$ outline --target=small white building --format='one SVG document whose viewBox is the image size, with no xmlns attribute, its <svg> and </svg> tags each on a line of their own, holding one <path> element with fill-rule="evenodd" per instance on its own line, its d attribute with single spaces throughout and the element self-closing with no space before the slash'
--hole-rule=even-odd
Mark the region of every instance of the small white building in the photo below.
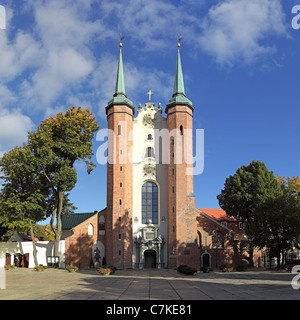
<svg viewBox="0 0 300 320">
<path fill-rule="evenodd" d="M 11 238 L 6 242 L 0 242 L 0 267 L 4 267 L 6 265 L 14 265 L 20 267 L 32 268 L 35 266 L 33 252 L 33 244 L 30 237 L 15 232 Z M 36 241 L 37 256 L 38 264 L 46 265 L 50 262 L 54 262 L 54 241 Z M 60 254 L 58 259 L 60 268 L 65 268 L 65 241 L 61 239 L 59 250 Z"/>
</svg>

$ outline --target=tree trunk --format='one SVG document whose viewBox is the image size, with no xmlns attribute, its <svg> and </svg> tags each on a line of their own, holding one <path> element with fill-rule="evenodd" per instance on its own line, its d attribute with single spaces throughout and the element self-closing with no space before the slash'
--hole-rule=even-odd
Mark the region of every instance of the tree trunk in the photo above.
<svg viewBox="0 0 300 320">
<path fill-rule="evenodd" d="M 35 239 L 33 230 L 33 226 L 31 223 L 30 228 L 32 241 L 33 247 L 33 252 L 34 262 L 35 266 L 38 266 L 37 252 Z"/>
<path fill-rule="evenodd" d="M 61 218 L 63 202 L 64 195 L 63 191 L 59 191 L 58 194 L 58 203 L 56 215 L 57 221 L 56 229 L 55 248 L 55 256 L 59 256 L 59 246 L 61 238 L 62 232 L 62 223 Z"/>
<path fill-rule="evenodd" d="M 59 246 L 62 233 L 62 225 L 61 218 L 64 195 L 64 191 L 58 191 L 57 190 L 56 195 L 55 207 L 52 214 L 50 222 L 51 227 L 55 235 L 54 252 L 54 256 L 59 256 Z M 57 222 L 56 227 L 54 225 L 54 221 L 55 217 Z"/>
<path fill-rule="evenodd" d="M 252 268 L 254 267 L 253 258 L 254 247 L 253 246 L 251 242 L 250 241 L 248 250 L 249 256 L 249 267 Z"/>
<path fill-rule="evenodd" d="M 280 250 L 277 255 L 277 268 L 280 268 L 281 264 L 281 257 Z"/>
</svg>

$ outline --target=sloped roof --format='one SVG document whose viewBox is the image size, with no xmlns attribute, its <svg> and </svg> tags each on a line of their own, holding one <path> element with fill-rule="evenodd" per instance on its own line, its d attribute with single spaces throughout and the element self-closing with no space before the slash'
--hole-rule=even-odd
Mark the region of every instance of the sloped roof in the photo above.
<svg viewBox="0 0 300 320">
<path fill-rule="evenodd" d="M 16 231 L 14 231 L 13 235 L 6 241 L 11 242 L 22 241 L 20 242 L 27 241 L 32 241 L 32 237 L 28 235 L 20 233 Z M 35 237 L 35 241 L 39 241 L 39 239 Z"/>
<path fill-rule="evenodd" d="M 66 215 L 62 215 L 62 229 L 71 229 L 83 222 L 94 215 L 97 214 L 97 211 L 93 211 L 95 212 L 83 213 L 77 213 Z"/>
<path fill-rule="evenodd" d="M 227 216 L 225 211 L 221 209 L 202 208 L 201 208 L 197 209 L 203 212 L 214 219 L 218 221 L 237 221 L 235 218 Z"/>
</svg>

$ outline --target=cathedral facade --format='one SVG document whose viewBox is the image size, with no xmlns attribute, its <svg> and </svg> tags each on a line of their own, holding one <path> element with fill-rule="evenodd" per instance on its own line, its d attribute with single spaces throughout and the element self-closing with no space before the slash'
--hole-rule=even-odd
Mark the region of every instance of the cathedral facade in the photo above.
<svg viewBox="0 0 300 320">
<path fill-rule="evenodd" d="M 107 261 L 116 266 L 126 268 L 132 267 L 139 268 L 154 266 L 158 268 L 176 266 L 177 262 L 179 244 L 186 243 L 185 232 L 182 227 L 186 208 L 196 206 L 193 191 L 193 174 L 186 175 L 187 168 L 192 166 L 185 158 L 192 159 L 193 154 L 192 143 L 192 134 L 184 133 L 192 131 L 194 106 L 185 94 L 179 47 L 178 52 L 173 95 L 165 109 L 167 117 L 162 116 L 162 107 L 151 102 L 151 89 L 149 93 L 149 102 L 135 110 L 131 101 L 127 98 L 124 79 L 122 52 L 122 44 L 120 44 L 120 52 L 115 92 L 106 109 L 108 128 L 107 200 L 105 232 L 106 254 Z"/>
<path fill-rule="evenodd" d="M 63 217 L 63 228 L 65 243 L 65 264 L 87 268 L 95 262 L 95 252 L 100 253 L 102 263 L 115 266 L 119 269 L 130 268 L 175 268 L 184 263 L 199 269 L 203 266 L 217 266 L 224 262 L 239 264 L 243 258 L 244 237 L 238 221 L 228 220 L 224 211 L 219 209 L 215 210 L 214 214 L 220 210 L 216 217 L 212 215 L 210 209 L 196 209 L 193 182 L 193 116 L 194 106 L 185 93 L 180 53 L 180 44 L 178 43 L 177 59 L 173 93 L 164 109 L 166 116 L 163 116 L 162 106 L 151 102 L 151 89 L 149 93 L 149 101 L 143 106 L 139 105 L 137 110 L 126 95 L 121 44 L 120 49 L 115 92 L 106 107 L 108 132 L 107 171 L 107 207 L 101 211 L 93 213 Z"/>
</svg>

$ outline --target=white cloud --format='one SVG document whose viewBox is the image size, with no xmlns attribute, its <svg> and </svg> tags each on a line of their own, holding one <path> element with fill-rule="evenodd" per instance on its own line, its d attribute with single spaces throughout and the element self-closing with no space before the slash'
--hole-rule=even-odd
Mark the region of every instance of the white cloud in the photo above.
<svg viewBox="0 0 300 320">
<path fill-rule="evenodd" d="M 36 62 L 40 56 L 39 55 L 40 50 L 39 45 L 34 39 L 31 35 L 19 31 L 13 40 L 9 40 L 6 32 L 0 32 L 0 77 L 1 81 L 10 81 L 24 72 L 24 70 L 28 68 L 36 65 Z"/>
<path fill-rule="evenodd" d="M 136 108 L 139 104 L 147 100 L 147 93 L 150 88 L 154 92 L 156 102 L 160 99 L 162 103 L 171 97 L 172 93 L 174 77 L 157 69 L 150 69 L 146 67 L 141 67 L 137 68 L 134 63 L 127 61 L 125 61 L 123 57 L 124 66 L 125 88 L 128 97 L 133 103 Z M 109 100 L 112 99 L 115 88 L 118 57 L 110 55 L 103 55 L 96 70 L 93 74 L 90 84 L 92 87 L 91 92 L 95 92 L 92 98 L 82 96 L 82 99 L 91 101 L 91 105 L 95 106 L 99 116 L 105 117 L 105 108 Z M 143 96 L 146 97 L 144 101 L 139 101 L 139 97 Z"/>
<path fill-rule="evenodd" d="M 69 93 L 68 86 L 74 86 L 77 84 L 93 70 L 93 61 L 88 60 L 77 51 L 70 47 L 67 47 L 56 52 L 54 48 L 47 54 L 45 62 L 36 72 L 32 77 L 30 82 L 24 80 L 23 87 L 23 94 L 27 101 L 36 101 L 35 104 L 39 104 L 44 107 L 49 105 L 58 97 L 63 93 Z"/>
<path fill-rule="evenodd" d="M 152 51 L 164 49 L 170 45 L 176 43 L 178 33 L 184 34 L 186 41 L 192 41 L 199 24 L 198 17 L 190 14 L 183 7 L 177 6 L 169 1 L 151 0 L 153 1 L 139 0 L 127 0 L 122 2 L 110 0 L 104 0 L 102 3 L 102 8 L 105 15 L 110 19 L 114 19 L 119 22 L 112 28 L 117 28 L 125 34 L 128 34 L 135 42 L 135 47 L 143 50 Z"/>
<path fill-rule="evenodd" d="M 17 99 L 17 98 L 13 92 L 5 85 L 2 85 L 0 82 L 0 110 L 4 108 L 5 106 L 10 104 L 18 100 Z"/>
<path fill-rule="evenodd" d="M 14 105 L 31 114 L 38 112 L 47 116 L 61 110 L 62 106 L 77 105 L 88 106 L 99 110 L 99 114 L 105 115 L 104 109 L 114 92 L 117 63 L 117 56 L 109 54 L 108 38 L 117 43 L 119 31 L 124 33 L 129 44 L 133 43 L 132 47 L 144 54 L 160 51 L 169 52 L 170 46 L 174 46 L 177 40 L 177 33 L 181 33 L 184 37 L 185 46 L 195 50 L 204 51 L 213 57 L 219 64 L 233 65 L 238 62 L 254 62 L 262 56 L 271 54 L 276 48 L 268 38 L 269 35 L 285 36 L 284 14 L 279 0 L 223 0 L 208 9 L 207 16 L 203 17 L 208 6 L 203 0 L 182 0 L 177 5 L 170 1 L 122 0 L 73 0 L 72 3 L 62 0 L 27 0 L 17 11 L 7 7 L 7 30 L 0 32 L 0 109 Z M 169 74 L 156 69 L 151 69 L 146 66 L 137 67 L 137 62 L 124 58 L 126 89 L 128 96 L 135 104 L 139 104 L 138 95 L 151 89 L 154 93 L 156 101 L 164 102 L 171 96 L 174 76 L 172 68 Z M 16 30 L 11 23 L 25 12 L 32 17 L 22 31 Z"/>
<path fill-rule="evenodd" d="M 41 48 L 41 59 L 40 64 L 32 76 L 24 81 L 22 85 L 22 93 L 26 100 L 32 104 L 37 108 L 45 108 L 49 109 L 51 104 L 63 94 L 65 97 L 72 94 L 72 91 L 77 89 L 77 87 L 93 70 L 95 63 L 95 59 L 89 45 L 91 40 L 103 27 L 99 21 L 92 22 L 87 20 L 86 14 L 91 2 L 78 1 L 74 1 L 70 7 L 67 2 L 61 1 L 53 0 L 44 2 L 46 1 L 33 2 L 33 6 L 35 21 L 35 28 L 37 36 L 40 40 Z"/>
<path fill-rule="evenodd" d="M 287 28 L 284 21 L 285 17 L 281 4 L 279 0 L 225 0 L 209 9 L 208 16 L 204 19 L 203 26 L 203 32 L 199 39 L 199 43 L 203 49 L 213 57 L 219 64 L 226 65 L 231 65 L 237 62 L 241 62 L 252 63 L 263 56 L 268 56 L 276 51 L 276 47 L 272 44 L 268 44 L 268 38 L 270 35 L 281 36 L 286 35 Z"/>
<path fill-rule="evenodd" d="M 0 113 L 0 153 L 6 152 L 12 148 L 17 145 L 21 145 L 22 143 L 27 141 L 27 132 L 33 130 L 35 126 L 31 119 L 27 116 L 23 114 L 18 110 L 11 112 L 3 109 Z"/>
</svg>

